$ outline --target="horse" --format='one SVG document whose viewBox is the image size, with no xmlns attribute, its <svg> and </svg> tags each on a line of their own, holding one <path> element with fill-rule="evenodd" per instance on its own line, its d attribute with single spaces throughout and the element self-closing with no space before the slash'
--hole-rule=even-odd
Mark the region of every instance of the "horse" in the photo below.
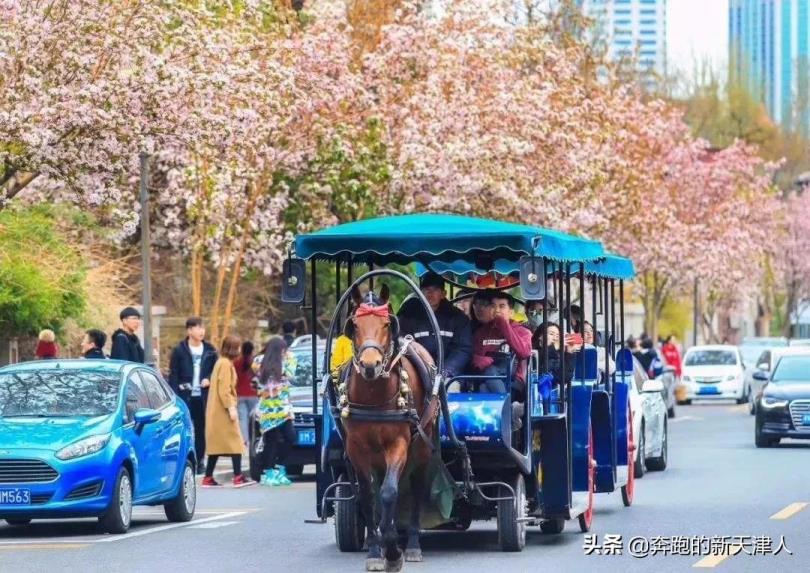
<svg viewBox="0 0 810 573">
<path fill-rule="evenodd" d="M 420 542 L 420 515 L 436 428 L 436 404 L 428 393 L 431 381 L 421 379 L 433 366 L 432 360 L 424 348 L 408 339 L 399 341 L 397 317 L 389 312 L 389 288 L 383 284 L 379 296 L 370 291 L 363 297 L 356 286 L 351 293 L 355 311 L 347 321 L 345 331 L 353 345 L 353 358 L 344 368 L 339 386 L 341 417 L 345 442 L 345 452 L 356 475 L 358 490 L 358 503 L 367 527 L 366 544 L 368 548 L 366 571 L 399 571 L 403 564 L 403 553 L 398 546 L 397 515 L 399 496 L 400 481 L 407 466 L 410 489 L 409 503 L 410 510 L 404 561 L 413 562 L 422 561 Z M 375 517 L 374 485 L 379 489 L 379 523 Z M 414 364 L 419 359 L 430 365 L 428 369 Z"/>
</svg>

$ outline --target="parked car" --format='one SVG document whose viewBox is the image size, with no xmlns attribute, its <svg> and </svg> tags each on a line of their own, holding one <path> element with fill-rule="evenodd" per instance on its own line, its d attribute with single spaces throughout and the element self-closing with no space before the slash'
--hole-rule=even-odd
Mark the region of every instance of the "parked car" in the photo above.
<svg viewBox="0 0 810 573">
<path fill-rule="evenodd" d="M 316 447 L 316 418 L 312 412 L 312 370 L 311 347 L 308 343 L 290 347 L 296 358 L 296 371 L 290 386 L 290 397 L 294 410 L 297 441 L 293 447 L 286 462 L 287 475 L 301 475 L 304 465 L 315 464 L 319 453 Z M 261 436 L 258 409 L 253 412 L 249 429 L 250 459 L 250 470 L 252 479 L 259 481 L 263 469 L 260 454 L 256 452 Z M 318 347 L 317 355 L 318 377 L 318 397 L 324 392 L 320 376 L 325 348 L 325 341 L 321 341 Z M 261 364 L 262 356 L 257 356 L 254 363 Z"/>
<path fill-rule="evenodd" d="M 790 347 L 806 347 L 810 346 L 810 339 L 791 339 L 789 343 Z"/>
<path fill-rule="evenodd" d="M 755 446 L 760 447 L 777 446 L 782 438 L 810 439 L 810 348 L 800 347 L 784 350 L 770 373 L 759 371 L 754 375 L 765 384 L 757 402 L 755 430 Z"/>
<path fill-rule="evenodd" d="M 636 478 L 640 478 L 648 471 L 661 471 L 666 469 L 668 460 L 668 421 L 667 408 L 664 401 L 665 386 L 661 376 L 650 380 L 645 370 L 634 357 L 634 384 L 630 384 L 630 401 L 633 414 L 633 434 L 636 438 L 636 449 L 634 455 L 634 473 Z"/>
<path fill-rule="evenodd" d="M 169 521 L 184 522 L 192 519 L 196 506 L 195 462 L 193 427 L 185 402 L 176 397 L 157 371 L 139 364 L 110 360 L 55 360 L 23 363 L 0 369 L 0 517 L 12 525 L 27 525 L 33 519 L 97 517 L 105 531 L 124 534 L 130 527 L 133 505 L 162 505 Z"/>
<path fill-rule="evenodd" d="M 742 357 L 737 347 L 729 345 L 708 345 L 692 347 L 688 350 L 684 358 L 682 382 L 686 389 L 686 399 L 682 402 L 689 405 L 693 399 L 734 399 L 739 404 L 745 404 L 748 399 Z"/>
</svg>

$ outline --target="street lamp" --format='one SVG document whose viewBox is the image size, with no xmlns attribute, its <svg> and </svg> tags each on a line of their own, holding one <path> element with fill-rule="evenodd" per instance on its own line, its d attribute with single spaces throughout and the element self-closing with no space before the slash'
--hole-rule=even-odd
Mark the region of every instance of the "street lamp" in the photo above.
<svg viewBox="0 0 810 573">
<path fill-rule="evenodd" d="M 141 239 L 142 273 L 142 306 L 143 312 L 144 350 L 145 360 L 148 364 L 153 362 L 152 325 L 151 276 L 151 254 L 150 215 L 148 201 L 149 169 L 149 163 L 150 155 L 145 150 L 140 152 L 140 205 Z"/>
</svg>

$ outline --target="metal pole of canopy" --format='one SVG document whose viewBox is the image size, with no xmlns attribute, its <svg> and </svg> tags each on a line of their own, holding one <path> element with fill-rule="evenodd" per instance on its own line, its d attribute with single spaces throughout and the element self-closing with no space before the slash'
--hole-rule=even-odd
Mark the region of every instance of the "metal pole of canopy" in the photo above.
<svg viewBox="0 0 810 573">
<path fill-rule="evenodd" d="M 335 303 L 337 304 L 341 296 L 341 262 L 339 257 L 335 264 Z M 340 309 L 335 308 L 335 310 L 337 313 Z"/>
<path fill-rule="evenodd" d="M 600 282 L 602 293 L 605 340 L 605 352 L 606 358 L 610 358 L 612 354 L 612 345 L 611 338 L 613 334 L 611 327 L 610 307 L 608 298 L 609 296 L 608 279 L 603 277 Z M 613 392 L 613 377 L 609 373 L 606 380 L 606 389 L 611 397 Z"/>
<path fill-rule="evenodd" d="M 353 257 L 349 253 L 347 263 L 347 287 L 353 284 Z"/>
<path fill-rule="evenodd" d="M 545 258 L 543 258 L 543 280 L 546 281 L 546 288 L 545 299 L 543 302 L 542 314 L 543 334 L 542 345 L 543 343 L 543 368 L 548 371 L 548 307 L 549 299 L 547 273 L 547 262 Z"/>
<path fill-rule="evenodd" d="M 311 262 L 311 305 L 311 323 L 310 332 L 311 336 L 312 376 L 312 411 L 313 415 L 317 414 L 318 408 L 317 397 L 318 393 L 317 344 L 317 318 L 318 314 L 317 307 L 317 287 L 316 264 L 314 258 Z"/>
<path fill-rule="evenodd" d="M 592 328 L 594 332 L 594 346 L 598 346 L 597 312 L 597 289 L 598 277 L 594 274 L 591 284 L 592 323 Z"/>
<path fill-rule="evenodd" d="M 619 301 L 620 307 L 619 315 L 620 323 L 620 346 L 623 350 L 625 342 L 625 326 L 624 303 L 624 280 L 620 280 L 619 284 L 620 286 L 620 297 Z"/>
<path fill-rule="evenodd" d="M 558 274 L 556 278 L 558 282 L 557 291 L 559 295 L 558 300 L 558 312 L 560 347 L 559 353 L 561 380 L 559 381 L 560 397 L 560 402 L 566 404 L 565 407 L 567 411 L 567 402 L 565 394 L 566 376 L 566 367 L 564 337 L 565 332 L 564 317 L 565 295 L 563 287 L 563 277 L 564 267 L 562 261 L 558 265 Z"/>
<path fill-rule="evenodd" d="M 571 381 L 566 384 L 566 401 L 568 464 L 568 500 L 570 505 L 572 501 L 573 461 L 573 394 L 572 389 L 573 375 Z M 571 283 L 570 279 L 571 265 L 567 262 L 564 269 L 564 281 L 566 304 L 566 333 L 571 333 Z M 564 336 L 562 336 L 561 344 L 562 356 L 565 357 L 565 351 Z"/>
<path fill-rule="evenodd" d="M 369 278 L 369 285 L 370 291 L 374 292 L 374 278 L 373 276 Z M 368 268 L 369 272 L 373 271 L 374 270 L 374 266 L 373 262 L 369 262 L 368 264 Z"/>
<path fill-rule="evenodd" d="M 585 310 L 585 274 L 584 263 L 580 263 L 579 274 L 579 283 L 580 313 L 580 334 L 584 336 L 585 325 L 584 325 L 586 313 Z M 580 361 L 581 373 L 580 380 L 584 383 L 585 377 L 585 358 L 584 345 L 581 351 Z"/>
<path fill-rule="evenodd" d="M 612 331 L 614 335 L 614 340 L 612 346 L 612 353 L 614 353 L 618 347 L 618 343 L 616 340 L 617 329 L 616 318 L 616 298 L 615 279 L 610 279 L 610 294 L 611 316 L 611 323 Z"/>
</svg>

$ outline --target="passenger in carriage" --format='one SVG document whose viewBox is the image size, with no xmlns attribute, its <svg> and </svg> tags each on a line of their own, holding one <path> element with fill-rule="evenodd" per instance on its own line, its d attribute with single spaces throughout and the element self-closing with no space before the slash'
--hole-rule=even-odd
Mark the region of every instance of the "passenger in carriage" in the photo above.
<svg viewBox="0 0 810 573">
<path fill-rule="evenodd" d="M 427 273 L 420 279 L 420 289 L 430 305 L 438 322 L 444 353 L 444 378 L 457 377 L 464 372 L 472 354 L 472 334 L 469 318 L 445 298 L 445 281 L 439 274 Z M 435 361 L 438 355 L 438 344 L 425 309 L 417 298 L 410 298 L 403 303 L 399 310 L 400 331 L 403 336 L 409 334 L 427 350 Z"/>
<path fill-rule="evenodd" d="M 532 352 L 530 331 L 512 319 L 514 299 L 504 292 L 494 291 L 489 296 L 491 300 L 490 307 L 492 317 L 490 321 L 480 325 L 475 332 L 474 339 L 472 365 L 477 374 L 492 375 L 500 378 L 490 378 L 480 385 L 479 391 L 483 392 L 502 393 L 506 391 L 503 379 L 506 375 L 509 365 L 504 359 L 496 359 L 496 354 L 503 352 L 513 354 L 518 358 L 512 381 L 513 386 L 520 395 L 525 391 L 525 364 Z"/>
<path fill-rule="evenodd" d="M 555 385 L 559 385 L 563 382 L 562 361 L 564 352 L 565 362 L 565 383 L 569 382 L 573 379 L 575 354 L 582 346 L 577 339 L 576 335 L 566 335 L 564 351 L 562 347 L 559 325 L 547 322 L 543 324 L 536 330 L 532 339 L 532 347 L 538 351 L 541 364 L 541 374 L 550 373 L 553 377 Z M 543 344 L 544 333 L 546 333 L 548 362 L 544 363 L 546 354 Z"/>
<path fill-rule="evenodd" d="M 606 355 L 604 347 L 599 347 L 595 342 L 594 330 L 593 325 L 589 322 L 585 320 L 584 325 L 583 340 L 585 345 L 592 345 L 597 347 L 597 367 L 600 380 L 604 381 L 606 376 L 612 375 L 615 371 L 615 364 L 614 360 Z M 607 360 L 607 369 L 606 366 L 606 358 Z"/>
<path fill-rule="evenodd" d="M 471 306 L 472 315 L 471 320 L 471 327 L 473 334 L 483 325 L 490 323 L 493 317 L 492 296 L 492 291 L 488 289 L 477 291 L 473 298 Z"/>
</svg>

